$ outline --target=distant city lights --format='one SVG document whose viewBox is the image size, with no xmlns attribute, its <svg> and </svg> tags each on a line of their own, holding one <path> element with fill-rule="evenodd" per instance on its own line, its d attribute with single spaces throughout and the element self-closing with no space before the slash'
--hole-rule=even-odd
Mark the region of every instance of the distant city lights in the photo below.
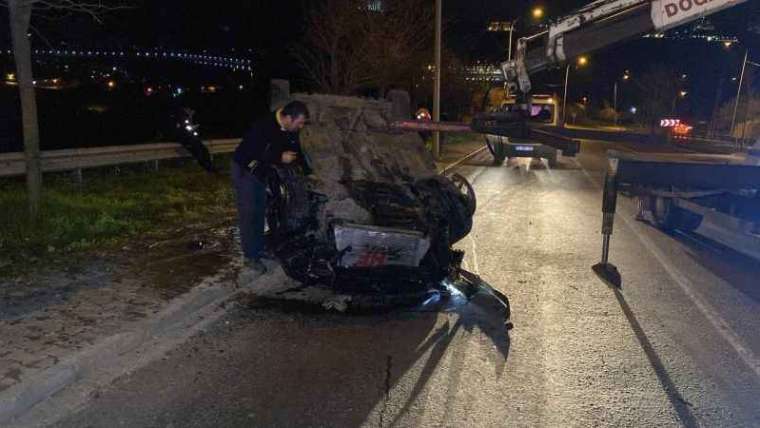
<svg viewBox="0 0 760 428">
<path fill-rule="evenodd" d="M 75 49 L 71 50 L 65 49 L 66 50 L 54 49 L 44 50 L 35 49 L 33 52 L 35 56 L 44 56 L 48 55 L 57 56 L 90 57 L 119 57 L 134 56 L 142 59 L 144 58 L 168 60 L 182 60 L 198 64 L 203 65 L 225 68 L 235 71 L 253 71 L 252 65 L 253 61 L 250 59 L 227 56 L 222 56 L 204 55 L 191 53 L 171 51 L 167 51 L 155 49 L 146 51 L 138 51 L 130 52 L 121 51 L 79 50 Z M 12 51 L 9 49 L 0 52 L 8 55 L 12 55 Z"/>
</svg>

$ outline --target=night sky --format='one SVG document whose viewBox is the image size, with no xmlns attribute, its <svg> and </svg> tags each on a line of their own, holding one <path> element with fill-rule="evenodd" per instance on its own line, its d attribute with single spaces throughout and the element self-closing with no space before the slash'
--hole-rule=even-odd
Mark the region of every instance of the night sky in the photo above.
<svg viewBox="0 0 760 428">
<path fill-rule="evenodd" d="M 93 23 L 89 18 L 72 16 L 63 21 L 35 19 L 35 27 L 52 43 L 67 41 L 76 44 L 102 44 L 137 45 L 143 47 L 159 46 L 218 49 L 222 48 L 253 49 L 272 51 L 299 40 L 303 32 L 302 8 L 309 0 L 274 1 L 270 0 L 216 1 L 211 8 L 208 2 L 190 2 L 183 0 L 132 0 L 135 9 L 106 15 L 104 24 Z M 532 1 L 520 0 L 444 0 L 444 17 L 447 23 L 446 44 L 462 56 L 490 56 L 493 40 L 498 36 L 485 32 L 487 22 L 494 19 L 520 19 L 519 29 L 527 33 L 532 22 L 528 12 L 534 5 L 543 5 L 550 20 L 588 2 L 584 0 L 561 1 L 557 0 Z M 745 4 L 719 14 L 712 18 L 719 30 L 730 32 L 745 40 L 748 23 L 760 13 L 760 0 L 750 0 Z M 3 31 L 1 36 L 7 44 L 8 32 Z M 5 10 L 1 8 L 2 18 L 6 19 Z"/>
<path fill-rule="evenodd" d="M 83 17 L 70 17 L 65 21 L 35 20 L 35 44 L 44 47 L 43 36 L 52 46 L 63 42 L 80 47 L 151 47 L 158 46 L 199 50 L 228 51 L 232 49 L 253 57 L 261 74 L 291 77 L 299 72 L 292 65 L 287 53 L 288 47 L 300 40 L 304 32 L 302 11 L 305 0 L 267 0 L 196 2 L 181 0 L 134 0 L 135 9 L 107 16 L 101 25 Z M 760 22 L 760 0 L 750 0 L 745 4 L 710 17 L 719 32 L 738 36 L 744 45 L 721 51 L 719 44 L 644 40 L 635 40 L 592 54 L 591 67 L 574 77 L 574 89 L 595 93 L 595 97 L 606 97 L 612 80 L 626 68 L 640 73 L 648 64 L 655 62 L 667 63 L 697 77 L 692 83 L 697 86 L 695 96 L 703 96 L 706 104 L 714 96 L 716 83 L 721 77 L 730 78 L 740 60 L 744 46 L 757 53 L 760 61 L 760 35 L 746 31 L 753 21 Z M 518 37 L 534 30 L 529 14 L 530 8 L 538 4 L 544 7 L 548 18 L 556 17 L 589 2 L 548 0 L 538 2 L 521 0 L 444 0 L 447 47 L 466 62 L 485 60 L 496 63 L 503 58 L 506 44 L 506 33 L 488 33 L 485 29 L 488 21 L 520 19 Z M 561 73 L 551 72 L 536 78 L 555 87 L 562 81 Z M 0 43 L 8 43 L 8 33 L 4 31 Z M 1 19 L 7 19 L 3 9 Z"/>
</svg>

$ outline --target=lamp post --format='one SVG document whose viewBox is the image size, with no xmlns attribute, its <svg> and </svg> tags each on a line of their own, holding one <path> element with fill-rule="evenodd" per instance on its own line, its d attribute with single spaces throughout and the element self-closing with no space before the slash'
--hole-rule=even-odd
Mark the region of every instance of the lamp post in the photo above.
<svg viewBox="0 0 760 428">
<path fill-rule="evenodd" d="M 442 0 L 436 0 L 435 23 L 435 72 L 433 112 L 433 120 L 437 122 L 440 121 L 440 101 L 441 79 L 441 55 L 442 33 Z M 432 153 L 434 158 L 437 159 L 440 157 L 440 131 L 435 131 L 433 135 L 433 142 Z"/>
<path fill-rule="evenodd" d="M 509 32 L 508 53 L 508 61 L 511 61 L 512 57 L 512 52 L 513 32 L 516 24 L 519 19 L 519 18 L 509 23 L 508 32 Z"/>
<path fill-rule="evenodd" d="M 508 38 L 507 61 L 511 60 L 512 58 L 513 33 L 520 18 L 516 18 L 515 20 L 511 21 L 491 21 L 488 26 L 487 31 L 494 32 L 509 33 Z"/>
<path fill-rule="evenodd" d="M 569 75 L 571 64 L 568 63 L 566 67 L 564 90 L 562 110 L 562 127 L 565 127 L 566 119 L 566 111 L 567 97 L 569 81 Z M 577 67 L 581 67 L 588 64 L 588 58 L 585 56 L 580 56 L 577 60 Z"/>
</svg>

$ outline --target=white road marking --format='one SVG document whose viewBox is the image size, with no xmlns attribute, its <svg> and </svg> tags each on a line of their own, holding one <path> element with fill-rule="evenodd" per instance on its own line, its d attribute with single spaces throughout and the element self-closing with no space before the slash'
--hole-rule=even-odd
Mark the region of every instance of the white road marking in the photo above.
<svg viewBox="0 0 760 428">
<path fill-rule="evenodd" d="M 637 233 L 635 223 L 625 215 L 620 214 L 616 217 L 622 218 L 627 227 L 650 252 L 657 260 L 682 291 L 694 304 L 701 313 L 719 333 L 724 340 L 728 342 L 741 359 L 754 373 L 760 381 L 760 358 L 744 345 L 741 339 L 733 330 L 725 319 L 710 305 L 692 289 L 690 281 L 674 266 L 651 239 L 647 238 L 643 234 Z M 580 163 L 573 159 L 590 182 L 601 190 L 601 186 Z"/>
<path fill-rule="evenodd" d="M 468 236 L 471 244 L 471 252 L 474 271 L 473 273 L 480 275 L 479 268 L 477 249 L 476 243 L 471 232 Z"/>
</svg>

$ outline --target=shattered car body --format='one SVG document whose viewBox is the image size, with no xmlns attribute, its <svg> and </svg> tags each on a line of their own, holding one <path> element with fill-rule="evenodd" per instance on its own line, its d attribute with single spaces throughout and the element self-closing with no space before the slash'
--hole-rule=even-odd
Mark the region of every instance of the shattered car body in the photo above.
<svg viewBox="0 0 760 428">
<path fill-rule="evenodd" d="M 274 251 L 288 275 L 305 284 L 322 284 L 344 291 L 384 291 L 393 286 L 409 288 L 422 287 L 445 278 L 453 265 L 457 265 L 461 255 L 451 250 L 450 246 L 470 232 L 473 211 L 472 194 L 464 194 L 449 180 L 436 174 L 434 163 L 417 136 L 388 132 L 389 103 L 355 98 L 315 95 L 302 95 L 295 98 L 306 103 L 312 115 L 311 123 L 302 133 L 302 146 L 317 179 L 311 181 L 288 168 L 280 168 L 270 184 L 273 202 L 267 217 L 276 244 Z"/>
<path fill-rule="evenodd" d="M 273 251 L 287 275 L 305 286 L 327 287 L 337 293 L 375 301 L 396 302 L 400 297 L 419 298 L 460 277 L 460 266 L 464 253 L 453 249 L 452 245 L 470 233 L 476 205 L 474 192 L 465 178 L 457 175 L 451 179 L 437 174 L 434 160 L 418 136 L 391 130 L 388 125 L 393 121 L 391 102 L 348 97 L 297 94 L 290 98 L 305 102 L 311 114 L 310 123 L 301 133 L 302 146 L 314 175 L 306 178 L 291 167 L 279 167 L 269 181 L 270 201 L 267 217 Z"/>
</svg>

